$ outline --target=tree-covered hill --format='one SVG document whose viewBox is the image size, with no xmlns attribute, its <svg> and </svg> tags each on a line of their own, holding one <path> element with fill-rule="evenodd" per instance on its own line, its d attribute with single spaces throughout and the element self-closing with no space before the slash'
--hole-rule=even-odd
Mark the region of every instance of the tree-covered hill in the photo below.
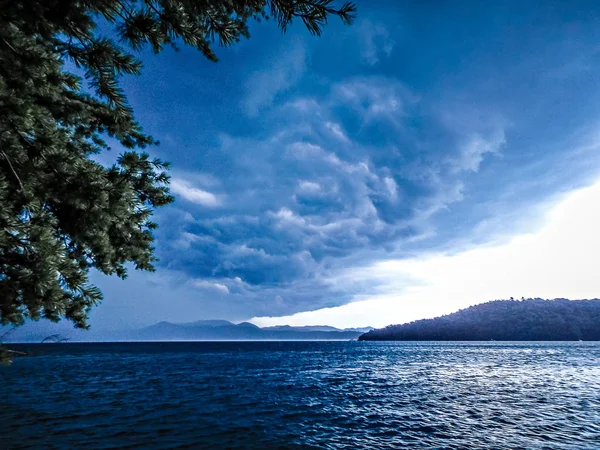
<svg viewBox="0 0 600 450">
<path fill-rule="evenodd" d="M 422 340 L 427 341 L 435 340 L 444 341 L 487 341 L 491 340 L 514 341 L 545 341 L 600 340 L 600 300 L 574 300 L 562 299 L 546 300 L 537 298 L 517 300 L 497 300 L 473 306 L 451 314 L 431 319 L 420 320 L 401 325 L 392 325 L 363 334 L 359 339 L 365 341 L 389 340 L 416 341 Z"/>
</svg>

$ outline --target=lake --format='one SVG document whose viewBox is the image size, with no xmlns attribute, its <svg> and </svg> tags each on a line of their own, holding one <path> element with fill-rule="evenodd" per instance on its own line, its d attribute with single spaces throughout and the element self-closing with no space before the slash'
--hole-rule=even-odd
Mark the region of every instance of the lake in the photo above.
<svg viewBox="0 0 600 450">
<path fill-rule="evenodd" d="M 170 342 L 166 343 L 49 344 L 12 346 L 33 352 L 36 356 L 17 358 L 10 367 L 0 367 L 0 449 L 53 448 L 117 449 L 136 448 L 161 449 L 190 448 L 239 449 L 298 448 L 331 449 L 390 448 L 437 449 L 600 449 L 600 343 L 497 343 L 271 342 Z"/>
</svg>

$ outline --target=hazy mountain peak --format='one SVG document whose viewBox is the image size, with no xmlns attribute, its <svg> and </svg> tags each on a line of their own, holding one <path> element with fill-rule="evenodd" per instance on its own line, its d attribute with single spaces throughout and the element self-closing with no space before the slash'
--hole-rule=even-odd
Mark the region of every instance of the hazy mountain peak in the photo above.
<svg viewBox="0 0 600 450">
<path fill-rule="evenodd" d="M 210 327 L 231 326 L 235 324 L 226 320 L 212 319 L 208 320 L 200 320 L 189 322 L 179 324 L 179 325 L 187 327 L 203 326 Z"/>
</svg>

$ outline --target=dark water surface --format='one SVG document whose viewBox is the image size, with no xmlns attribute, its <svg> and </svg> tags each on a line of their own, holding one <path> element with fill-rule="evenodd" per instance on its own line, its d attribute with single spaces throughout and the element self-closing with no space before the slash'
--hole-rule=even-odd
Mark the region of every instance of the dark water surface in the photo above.
<svg viewBox="0 0 600 450">
<path fill-rule="evenodd" d="M 39 352 L 37 356 L 17 358 L 10 367 L 0 367 L 0 449 L 64 449 L 185 448 L 246 449 L 291 448 L 358 449 L 363 448 L 472 449 L 600 449 L 600 343 L 419 343 L 293 342 L 197 343 L 174 343 L 52 344 L 19 347 Z"/>
</svg>

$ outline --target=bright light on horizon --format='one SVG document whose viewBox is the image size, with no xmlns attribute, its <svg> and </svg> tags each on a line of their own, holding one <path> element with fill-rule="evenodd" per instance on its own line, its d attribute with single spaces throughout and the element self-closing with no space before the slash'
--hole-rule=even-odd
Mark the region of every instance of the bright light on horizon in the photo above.
<svg viewBox="0 0 600 450">
<path fill-rule="evenodd" d="M 600 254 L 600 180 L 589 187 L 573 191 L 551 206 L 541 228 L 537 232 L 518 234 L 502 245 L 482 245 L 454 254 L 435 254 L 413 259 L 381 261 L 368 267 L 350 270 L 348 275 L 383 282 L 376 294 L 342 306 L 298 313 L 282 317 L 255 317 L 249 321 L 259 326 L 288 325 L 295 326 L 325 324 L 340 327 L 374 326 L 378 327 L 446 314 L 465 307 L 497 299 L 529 297 L 582 299 L 600 297 L 600 276 L 596 256 Z"/>
</svg>

